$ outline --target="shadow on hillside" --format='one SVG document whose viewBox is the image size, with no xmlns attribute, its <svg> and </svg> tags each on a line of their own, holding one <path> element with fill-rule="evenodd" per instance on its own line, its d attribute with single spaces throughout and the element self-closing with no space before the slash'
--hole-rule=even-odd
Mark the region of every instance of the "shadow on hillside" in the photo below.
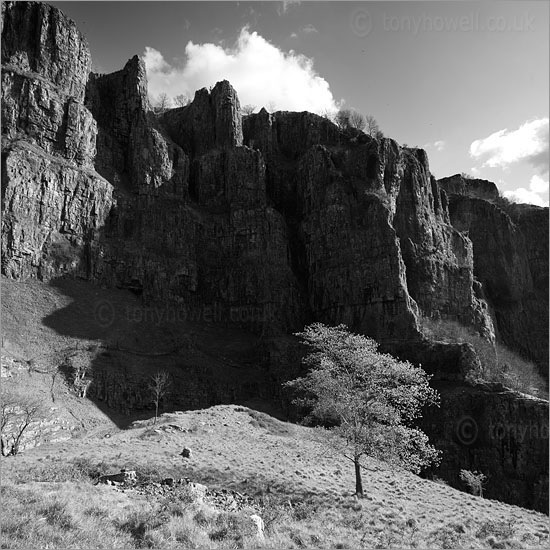
<svg viewBox="0 0 550 550">
<path fill-rule="evenodd" d="M 241 404 L 280 417 L 285 416 L 272 398 L 267 370 L 262 368 L 262 353 L 261 338 L 251 333 L 221 323 L 187 320 L 183 311 L 172 310 L 169 306 L 145 306 L 141 298 L 129 290 L 103 289 L 87 281 L 65 278 L 50 281 L 50 286 L 70 299 L 69 303 L 42 318 L 43 324 L 63 337 L 67 344 L 59 353 L 58 359 L 67 382 L 72 385 L 75 370 L 89 362 L 89 374 L 85 377 L 91 380 L 86 396 L 120 427 L 124 428 L 134 420 L 150 418 L 154 415 L 153 394 L 148 386 L 154 373 L 165 371 L 169 374 L 170 388 L 166 395 L 161 398 L 159 412 L 205 408 L 219 404 Z"/>
</svg>

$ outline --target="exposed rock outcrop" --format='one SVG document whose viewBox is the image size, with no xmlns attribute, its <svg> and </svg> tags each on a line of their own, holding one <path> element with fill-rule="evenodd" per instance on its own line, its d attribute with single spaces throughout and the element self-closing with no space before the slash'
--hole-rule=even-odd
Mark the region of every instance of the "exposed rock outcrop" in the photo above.
<svg viewBox="0 0 550 550">
<path fill-rule="evenodd" d="M 439 181 L 439 185 L 448 193 L 450 218 L 454 227 L 469 237 L 473 244 L 473 260 L 475 277 L 482 285 L 483 293 L 495 314 L 496 327 L 501 339 L 512 348 L 520 351 L 524 356 L 537 362 L 542 373 L 548 375 L 548 209 L 529 205 L 512 205 L 500 198 L 494 185 L 482 180 L 469 180 L 457 175 Z"/>
<path fill-rule="evenodd" d="M 80 156 L 50 140 L 49 117 L 22 97 L 28 92 L 13 85 L 3 88 L 3 106 L 22 104 L 44 122 L 40 140 L 18 116 L 6 117 L 5 136 L 19 136 L 41 148 L 40 154 L 53 154 L 80 169 L 94 167 L 85 188 L 95 187 L 93 202 L 86 200 L 78 225 L 71 211 L 79 202 L 72 200 L 68 208 L 45 211 L 38 193 L 19 184 L 26 176 L 13 171 L 14 161 L 4 163 L 10 194 L 4 271 L 15 277 L 37 276 L 47 279 L 67 271 L 63 268 L 55 269 L 49 249 L 57 247 L 55 230 L 70 234 L 73 271 L 99 283 L 141 291 L 146 300 L 167 299 L 189 306 L 219 305 L 226 313 L 236 308 L 257 308 L 262 314 L 244 324 L 257 331 L 298 330 L 308 318 L 346 323 L 379 339 L 419 338 L 417 319 L 419 313 L 444 316 L 471 323 L 491 333 L 491 322 L 473 290 L 471 243 L 449 225 L 447 207 L 431 177 L 424 151 L 404 149 L 391 140 L 376 141 L 357 131 L 341 131 L 329 121 L 308 113 L 261 113 L 247 117 L 243 130 L 238 97 L 228 81 L 219 82 L 211 91 L 199 89 L 192 104 L 156 117 L 149 107 L 144 62 L 134 56 L 121 71 L 106 75 L 90 75 L 86 83 L 86 107 L 82 106 L 83 68 L 70 66 L 82 86 L 68 80 L 67 112 L 87 113 L 88 118 L 66 134 L 78 143 L 87 144 Z M 23 252 L 12 243 L 38 225 L 43 229 L 25 245 L 32 253 L 32 260 L 19 269 Z M 25 42 L 10 45 L 10 66 L 23 71 L 22 53 L 32 48 Z M 49 187 L 51 195 L 78 196 L 73 187 L 64 188 L 55 179 Z M 57 43 L 62 60 L 70 41 L 61 38 Z M 28 216 L 20 209 L 28 199 L 36 214 Z M 7 4 L 9 22 L 20 9 Z M 62 81 L 52 69 L 42 70 L 44 75 Z M 66 34 L 78 36 L 68 21 Z M 10 23 L 3 40 L 11 40 Z M 39 166 L 32 166 L 24 173 L 33 174 Z M 40 4 L 29 7 L 42 14 Z"/>
<path fill-rule="evenodd" d="M 86 103 L 98 123 L 96 170 L 103 175 L 116 186 L 126 191 L 147 194 L 163 192 L 182 197 L 187 193 L 188 174 L 189 170 L 188 159 L 182 151 L 163 134 L 151 112 L 147 92 L 147 82 L 144 62 L 135 55 L 121 71 L 105 75 L 90 74 L 86 92 Z"/>
<path fill-rule="evenodd" d="M 2 234 L 2 271 L 13 278 L 38 277 L 48 279 L 65 273 L 89 275 L 87 251 L 103 226 L 114 202 L 111 184 L 93 170 L 92 165 L 95 154 L 96 121 L 83 104 L 84 92 L 91 62 L 87 44 L 75 25 L 56 9 L 38 2 L 2 3 Z"/>
<path fill-rule="evenodd" d="M 73 98 L 82 104 L 86 84 L 91 65 L 91 57 L 87 42 L 74 23 L 56 8 L 40 2 L 3 2 L 2 7 L 2 61 L 3 71 L 12 68 L 17 71 L 32 73 L 33 77 L 45 81 L 58 88 L 60 93 Z"/>
<path fill-rule="evenodd" d="M 442 405 L 436 414 L 430 414 L 423 421 L 423 427 L 429 434 L 436 447 L 442 450 L 442 462 L 435 474 L 448 480 L 453 487 L 465 489 L 459 477 L 460 469 L 483 472 L 488 478 L 485 496 L 548 513 L 548 401 L 512 392 L 502 388 L 458 386 L 436 384 L 442 395 Z"/>
</svg>

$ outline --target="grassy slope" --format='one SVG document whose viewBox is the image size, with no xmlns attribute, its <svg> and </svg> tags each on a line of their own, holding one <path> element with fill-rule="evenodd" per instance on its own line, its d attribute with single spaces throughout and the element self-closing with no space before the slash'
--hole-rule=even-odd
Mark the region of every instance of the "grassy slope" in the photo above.
<svg viewBox="0 0 550 550">
<path fill-rule="evenodd" d="M 364 482 L 367 498 L 359 502 L 350 495 L 354 486 L 353 467 L 316 442 L 311 429 L 284 423 L 250 409 L 231 405 L 164 415 L 156 427 L 146 420 L 137 420 L 123 431 L 111 411 L 101 412 L 91 401 L 76 399 L 61 378 L 56 387 L 55 413 L 84 422 L 80 437 L 31 449 L 18 456 L 2 458 L 3 548 L 105 548 L 150 547 L 167 548 L 203 546 L 219 548 L 244 546 L 345 548 L 374 547 L 525 547 L 548 543 L 548 518 L 535 512 L 471 496 L 439 483 L 423 480 L 410 474 L 389 471 L 383 464 L 368 461 Z M 44 364 L 58 360 L 59 349 L 102 342 L 115 337 L 127 342 L 132 337 L 126 325 L 115 323 L 106 334 L 88 315 L 94 304 L 94 293 L 125 305 L 135 299 L 127 292 L 91 290 L 80 283 L 65 291 L 35 282 L 24 284 L 3 281 L 3 353 L 18 366 L 9 382 L 49 399 L 49 376 L 25 371 L 25 360 L 38 356 Z M 89 478 L 76 475 L 68 465 L 83 459 L 108 474 L 125 467 L 155 471 L 161 476 L 188 477 L 214 488 L 231 488 L 259 498 L 257 508 L 268 524 L 266 542 L 261 544 L 249 535 L 244 536 L 237 520 L 181 501 L 169 508 L 164 500 L 102 486 L 93 487 Z M 245 337 L 239 332 L 218 342 L 209 353 L 230 358 Z M 183 327 L 196 333 L 211 343 L 212 327 Z M 70 311 L 71 316 L 59 318 L 52 329 L 48 320 L 61 311 Z M 184 445 L 192 449 L 192 457 L 186 461 L 179 454 Z M 162 425 L 180 425 L 185 431 L 163 430 Z M 158 340 L 159 348 L 170 342 Z"/>
<path fill-rule="evenodd" d="M 93 505 L 112 539 L 129 534 L 119 525 L 132 514 L 146 516 L 149 509 L 161 524 L 143 520 L 155 547 L 165 547 L 177 541 L 168 534 L 159 532 L 175 517 L 160 520 L 160 503 L 151 498 L 147 501 L 129 491 L 122 493 L 110 487 L 92 487 L 89 481 L 36 483 L 33 479 L 44 479 L 43 473 L 82 458 L 108 472 L 116 472 L 124 466 L 141 471 L 155 468 L 160 476 L 188 477 L 214 488 L 227 488 L 258 497 L 269 495 L 276 502 L 291 502 L 303 512 L 274 520 L 267 533 L 266 546 L 345 547 L 349 548 L 381 546 L 486 547 L 501 543 L 523 548 L 548 541 L 548 518 L 536 512 L 472 496 L 438 483 L 421 479 L 408 473 L 390 471 L 381 463 L 367 461 L 365 475 L 366 498 L 358 502 L 350 495 L 354 486 L 353 469 L 344 459 L 331 455 L 316 439 L 312 429 L 285 423 L 244 407 L 223 405 L 200 411 L 164 414 L 155 427 L 149 420 L 136 422 L 127 430 L 113 428 L 108 436 L 83 438 L 34 448 L 17 457 L 3 460 L 4 497 L 15 508 L 23 501 L 38 499 L 40 503 L 29 524 L 34 528 L 41 516 L 46 530 L 52 528 L 46 511 L 56 503 L 62 514 L 68 514 L 65 544 L 70 544 L 80 531 L 80 539 L 93 547 L 101 547 L 85 534 L 92 529 L 88 513 L 83 516 L 82 511 Z M 207 522 L 195 536 L 215 549 L 224 541 L 211 540 L 207 535 L 215 526 Z M 23 548 L 28 534 L 14 533 L 9 523 L 15 519 L 9 516 L 4 524 Z M 183 459 L 179 454 L 185 445 L 193 451 L 190 459 Z M 125 540 L 135 548 L 145 541 L 134 539 Z M 187 431 L 165 430 L 166 425 L 177 425 Z M 269 517 L 273 510 L 262 510 Z"/>
</svg>

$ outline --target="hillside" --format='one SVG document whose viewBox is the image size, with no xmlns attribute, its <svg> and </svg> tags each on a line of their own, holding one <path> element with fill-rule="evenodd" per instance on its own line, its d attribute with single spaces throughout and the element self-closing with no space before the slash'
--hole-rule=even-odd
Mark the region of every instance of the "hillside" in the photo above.
<svg viewBox="0 0 550 550">
<path fill-rule="evenodd" d="M 316 442 L 312 429 L 282 422 L 252 409 L 228 405 L 202 410 L 164 414 L 156 425 L 149 421 L 134 422 L 127 430 L 112 428 L 94 436 L 57 445 L 45 445 L 17 458 L 3 460 L 3 478 L 9 480 L 3 487 L 3 503 L 12 504 L 22 494 L 30 506 L 21 512 L 28 520 L 22 528 L 13 510 L 4 521 L 3 533 L 13 536 L 11 548 L 23 548 L 47 535 L 42 544 L 52 539 L 65 542 L 64 548 L 79 547 L 78 542 L 86 541 L 86 548 L 109 548 L 128 547 L 177 548 L 178 540 L 211 548 L 229 547 L 240 540 L 259 548 L 297 548 L 302 547 L 333 548 L 408 548 L 429 546 L 436 548 L 521 548 L 546 546 L 548 542 L 548 518 L 542 514 L 469 495 L 439 483 L 421 479 L 411 474 L 391 471 L 383 464 L 368 460 L 365 474 L 366 498 L 359 502 L 351 495 L 354 485 L 352 465 L 330 454 L 324 446 Z M 208 486 L 214 496 L 208 497 L 206 503 L 219 508 L 231 500 L 219 495 L 239 493 L 244 505 L 237 506 L 233 514 L 242 518 L 254 511 L 261 514 L 268 523 L 265 542 L 257 541 L 243 526 L 244 540 L 239 538 L 239 528 L 219 536 L 219 525 L 212 517 L 200 520 L 197 516 L 200 506 L 177 499 L 177 486 L 160 485 L 159 481 L 169 476 L 177 479 L 185 477 Z M 78 478 L 80 459 L 80 471 L 95 469 L 101 473 L 116 473 L 123 467 L 133 469 L 158 483 L 134 487 L 92 486 L 90 478 Z M 93 516 L 100 518 L 103 538 L 92 540 Z M 168 517 L 160 511 L 167 502 L 173 502 Z M 180 456 L 183 446 L 192 450 L 189 459 Z M 58 502 L 58 516 L 47 513 Z"/>
</svg>

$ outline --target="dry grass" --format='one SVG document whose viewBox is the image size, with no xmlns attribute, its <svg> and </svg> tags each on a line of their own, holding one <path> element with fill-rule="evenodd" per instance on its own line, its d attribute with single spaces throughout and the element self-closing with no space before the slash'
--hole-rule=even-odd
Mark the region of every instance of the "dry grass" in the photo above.
<svg viewBox="0 0 550 550">
<path fill-rule="evenodd" d="M 310 428 L 288 424 L 243 407 L 219 406 L 206 410 L 162 415 L 155 426 L 142 421 L 127 430 L 113 430 L 109 437 L 83 438 L 57 445 L 46 445 L 3 460 L 2 516 L 3 548 L 358 548 L 483 548 L 545 546 L 548 542 L 548 518 L 539 513 L 469 495 L 408 473 L 391 471 L 383 464 L 368 460 L 365 475 L 366 499 L 358 500 L 353 497 L 353 467 L 343 459 L 331 455 L 312 438 Z M 124 466 L 138 469 L 141 481 L 157 481 L 167 476 L 188 477 L 214 488 L 233 488 L 254 498 L 250 508 L 237 512 L 218 511 L 174 491 L 160 496 L 144 496 L 130 489 L 122 492 L 112 487 L 91 485 L 98 473 L 114 473 Z M 259 541 L 248 518 L 253 511 L 260 514 L 266 524 L 265 541 Z M 178 455 L 184 445 L 192 449 L 190 460 Z M 186 431 L 165 429 L 175 425 Z"/>
</svg>

